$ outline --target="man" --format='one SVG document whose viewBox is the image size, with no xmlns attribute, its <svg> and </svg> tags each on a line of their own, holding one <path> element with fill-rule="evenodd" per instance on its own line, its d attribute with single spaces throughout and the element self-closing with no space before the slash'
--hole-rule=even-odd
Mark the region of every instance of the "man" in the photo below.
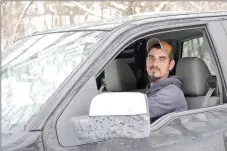
<svg viewBox="0 0 227 151">
<path fill-rule="evenodd" d="M 151 38 L 147 43 L 147 49 L 148 53 L 146 60 L 146 69 L 151 81 L 150 86 L 151 87 L 147 89 L 145 93 L 148 97 L 149 110 L 151 121 L 152 122 L 164 115 L 172 112 L 176 112 L 188 110 L 188 108 L 187 103 L 182 90 L 182 83 L 178 77 L 176 76 L 169 77 L 169 71 L 170 71 L 174 68 L 175 64 L 172 47 L 166 42 L 160 40 L 155 38 Z"/>
</svg>

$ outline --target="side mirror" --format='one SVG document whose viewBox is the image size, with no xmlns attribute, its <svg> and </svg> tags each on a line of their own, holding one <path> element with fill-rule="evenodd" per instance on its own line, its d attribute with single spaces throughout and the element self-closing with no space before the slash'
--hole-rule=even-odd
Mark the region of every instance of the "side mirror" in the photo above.
<svg viewBox="0 0 227 151">
<path fill-rule="evenodd" d="M 80 144 L 99 141 L 107 140 L 117 138 L 126 138 L 130 139 L 143 138 L 148 137 L 150 133 L 150 125 L 149 110 L 146 95 L 141 93 L 131 92 L 113 92 L 109 93 L 103 93 L 96 96 L 92 101 L 90 106 L 89 117 L 83 117 L 73 118 L 72 122 L 75 128 L 76 134 L 78 136 L 78 140 L 80 140 Z"/>
</svg>

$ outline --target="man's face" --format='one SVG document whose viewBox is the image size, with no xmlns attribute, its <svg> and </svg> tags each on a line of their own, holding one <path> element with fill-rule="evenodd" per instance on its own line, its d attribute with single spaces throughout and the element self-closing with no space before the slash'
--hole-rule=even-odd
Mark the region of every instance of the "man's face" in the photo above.
<svg viewBox="0 0 227 151">
<path fill-rule="evenodd" d="M 172 70 L 175 64 L 175 62 L 174 60 L 170 60 L 169 56 L 161 49 L 153 48 L 149 51 L 146 61 L 147 72 L 151 79 L 155 81 L 160 80 L 158 79 L 163 79 L 168 78 L 169 72 L 171 70 Z"/>
</svg>

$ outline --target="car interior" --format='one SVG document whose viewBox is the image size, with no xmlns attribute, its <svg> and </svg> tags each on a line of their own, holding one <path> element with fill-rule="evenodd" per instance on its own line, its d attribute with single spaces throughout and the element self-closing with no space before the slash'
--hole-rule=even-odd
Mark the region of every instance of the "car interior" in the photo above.
<svg viewBox="0 0 227 151">
<path fill-rule="evenodd" d="M 162 40 L 167 41 L 172 47 L 174 51 L 174 58 L 176 62 L 174 69 L 170 72 L 170 76 L 175 75 L 181 78 L 183 85 L 183 91 L 186 98 L 188 104 L 189 110 L 202 108 L 204 107 L 215 106 L 220 104 L 221 100 L 219 89 L 221 84 L 217 78 L 218 73 L 215 64 L 210 54 L 211 53 L 211 49 L 206 36 L 205 30 L 202 27 L 197 29 L 192 29 L 173 31 L 168 32 L 154 35 L 142 38 L 131 44 L 125 49 L 118 54 L 116 58 L 111 61 L 105 68 L 103 72 L 98 76 L 96 80 L 98 88 L 100 92 L 139 92 L 144 93 L 150 81 L 146 71 L 146 54 L 147 56 L 146 44 L 147 40 L 151 38 L 158 38 Z"/>
</svg>

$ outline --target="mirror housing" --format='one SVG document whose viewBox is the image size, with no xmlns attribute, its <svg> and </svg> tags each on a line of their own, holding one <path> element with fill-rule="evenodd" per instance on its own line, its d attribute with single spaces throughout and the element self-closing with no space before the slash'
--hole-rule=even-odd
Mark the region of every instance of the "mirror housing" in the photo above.
<svg viewBox="0 0 227 151">
<path fill-rule="evenodd" d="M 118 138 L 116 139 L 124 138 L 131 139 L 144 138 L 149 136 L 150 132 L 150 125 L 149 110 L 146 95 L 141 93 L 135 92 L 113 92 L 109 93 L 104 93 L 100 94 L 93 98 L 90 107 L 89 116 L 85 117 L 81 117 L 73 118 L 72 120 L 73 126 L 74 124 L 76 134 L 81 144 L 92 142 L 108 140 Z"/>
</svg>

